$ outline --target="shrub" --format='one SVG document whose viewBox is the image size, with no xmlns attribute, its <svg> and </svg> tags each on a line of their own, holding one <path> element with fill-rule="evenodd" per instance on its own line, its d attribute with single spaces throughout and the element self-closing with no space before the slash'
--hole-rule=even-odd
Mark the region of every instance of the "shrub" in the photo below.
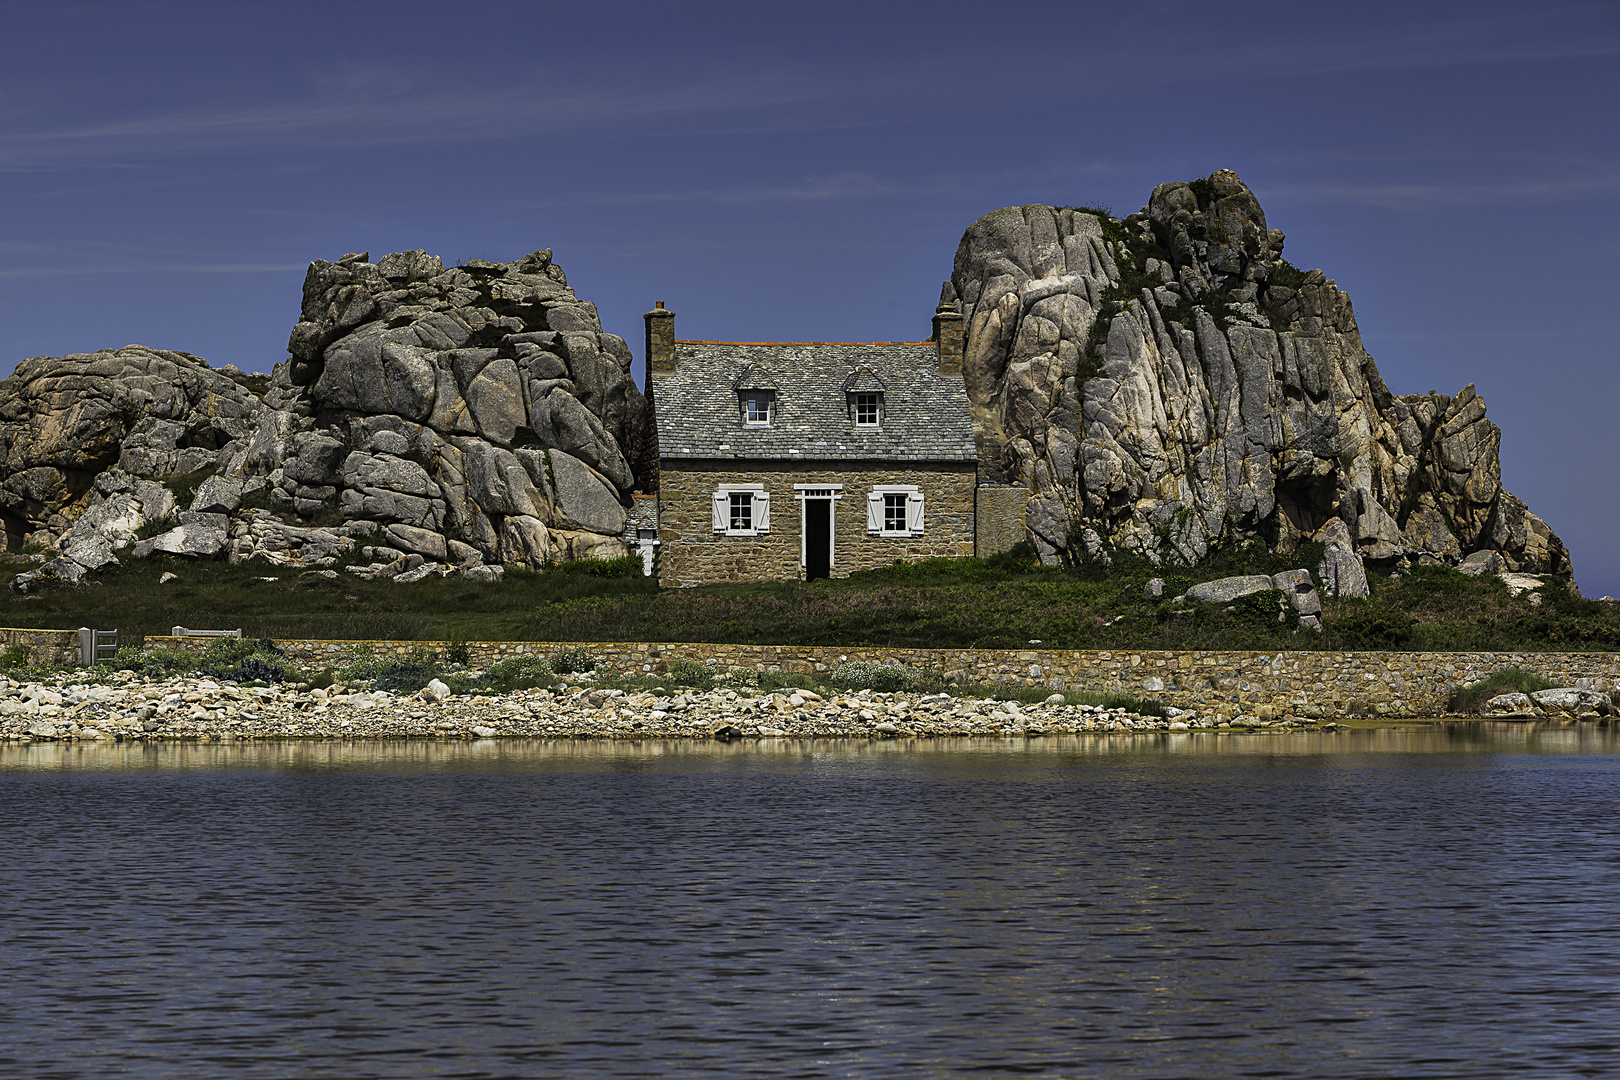
<svg viewBox="0 0 1620 1080">
<path fill-rule="evenodd" d="M 276 661 L 284 659 L 284 652 L 270 638 L 217 638 L 212 640 L 195 666 L 196 673 L 214 678 L 239 682 L 254 681 L 277 682 L 284 680 L 284 667 Z"/>
<path fill-rule="evenodd" d="M 163 678 L 173 674 L 188 673 L 198 668 L 200 661 L 197 656 L 188 652 L 162 649 L 155 649 L 140 656 L 141 662 L 136 670 L 140 670 L 143 675 L 149 678 Z"/>
<path fill-rule="evenodd" d="M 397 693 L 408 693 L 420 690 L 439 674 L 436 663 L 410 660 L 391 662 L 378 674 L 374 681 L 375 688 Z"/>
<path fill-rule="evenodd" d="M 557 674 L 568 674 L 594 672 L 596 666 L 596 660 L 584 646 L 565 646 L 559 648 L 550 661 L 550 668 Z"/>
<path fill-rule="evenodd" d="M 469 643 L 469 636 L 465 627 L 458 626 L 447 632 L 445 656 L 447 663 L 461 667 L 467 667 L 471 662 Z"/>
<path fill-rule="evenodd" d="M 1405 612 L 1368 601 L 1354 601 L 1324 622 L 1335 632 L 1342 646 L 1349 649 L 1380 650 L 1397 648 L 1410 638 L 1416 626 L 1416 620 Z"/>
<path fill-rule="evenodd" d="M 1449 697 L 1446 706 L 1448 712 L 1462 714 L 1474 714 L 1490 699 L 1501 694 L 1512 692 L 1531 694 L 1540 690 L 1553 688 L 1559 685 L 1537 673 L 1527 672 L 1516 667 L 1509 667 L 1493 672 L 1484 679 L 1456 688 Z"/>
<path fill-rule="evenodd" d="M 368 682 L 375 680 L 389 666 L 390 661 L 368 650 L 358 651 L 349 662 L 335 669 L 335 677 L 346 684 L 352 684 L 363 681 Z"/>
<path fill-rule="evenodd" d="M 849 661 L 842 664 L 834 671 L 831 680 L 834 685 L 855 689 L 865 689 L 879 691 L 898 691 L 910 689 L 915 685 L 915 680 L 904 668 L 894 664 L 878 664 L 862 661 Z"/>
<path fill-rule="evenodd" d="M 1020 540 L 1006 551 L 995 554 L 983 560 L 986 567 L 994 571 L 1005 574 L 1020 574 L 1038 571 L 1043 567 L 1033 546 L 1028 540 Z"/>
<path fill-rule="evenodd" d="M 757 687 L 761 685 L 762 679 L 760 674 L 752 669 L 740 667 L 733 667 L 725 676 L 717 680 L 717 684 L 733 689 L 741 689 Z"/>
<path fill-rule="evenodd" d="M 1237 598 L 1229 605 L 1233 621 L 1254 630 L 1275 632 L 1279 627 L 1289 625 L 1290 608 L 1285 594 L 1279 590 L 1271 589 L 1256 592 Z"/>
<path fill-rule="evenodd" d="M 678 658 L 670 662 L 667 673 L 669 681 L 674 684 L 709 689 L 714 684 L 714 672 L 711 667 L 700 662 L 686 658 Z"/>
<path fill-rule="evenodd" d="M 513 656 L 499 661 L 490 668 L 487 681 L 492 688 L 502 692 L 548 686 L 557 680 L 552 668 L 545 658 L 534 656 Z"/>
<path fill-rule="evenodd" d="M 587 559 L 570 561 L 559 564 L 554 568 L 554 572 L 571 575 L 581 575 L 605 578 L 621 578 L 642 576 L 644 572 L 643 559 L 638 555 L 630 555 L 615 559 Z"/>
<path fill-rule="evenodd" d="M 1099 703 L 1102 707 L 1112 710 L 1123 710 L 1145 716 L 1153 716 L 1162 718 L 1166 716 L 1166 708 L 1161 702 L 1151 699 L 1140 699 L 1122 695 L 1107 695 Z"/>
<path fill-rule="evenodd" d="M 0 670 L 9 671 L 15 671 L 28 668 L 30 664 L 30 656 L 29 649 L 23 645 L 15 645 L 0 653 Z"/>
<path fill-rule="evenodd" d="M 239 682 L 259 681 L 273 683 L 284 681 L 285 671 L 283 667 L 272 664 L 257 656 L 250 656 L 242 660 L 235 672 L 229 677 Z"/>
</svg>

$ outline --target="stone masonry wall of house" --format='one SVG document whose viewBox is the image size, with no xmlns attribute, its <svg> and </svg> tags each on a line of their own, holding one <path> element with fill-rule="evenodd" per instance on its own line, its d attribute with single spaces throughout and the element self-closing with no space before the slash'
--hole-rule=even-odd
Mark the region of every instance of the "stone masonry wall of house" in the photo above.
<svg viewBox="0 0 1620 1080">
<path fill-rule="evenodd" d="M 928 678 L 991 686 L 1031 686 L 1124 694 L 1227 717 L 1246 714 L 1269 718 L 1289 713 L 1320 719 L 1439 716 L 1452 689 L 1507 667 L 1538 672 L 1560 684 L 1609 691 L 1620 689 L 1620 653 L 1223 652 L 1028 650 L 928 650 L 676 643 L 583 643 L 603 671 L 632 675 L 663 673 L 673 659 L 686 658 L 709 664 L 722 674 L 737 666 L 757 671 L 827 676 L 846 659 L 895 664 Z M 419 648 L 445 650 L 447 642 L 395 642 L 288 640 L 278 642 L 293 663 L 305 667 L 337 667 L 362 652 L 401 658 Z M 531 642 L 471 642 L 466 644 L 474 667 L 484 667 L 509 656 L 553 655 L 563 643 Z M 146 647 L 203 651 L 209 639 L 146 637 Z"/>
<path fill-rule="evenodd" d="M 983 483 L 977 488 L 976 554 L 983 559 L 1007 551 L 1026 538 L 1026 520 L 1030 494 L 1029 489 L 1020 485 L 1003 485 Z"/>
<path fill-rule="evenodd" d="M 971 463 L 887 465 L 875 468 L 847 462 L 757 462 L 673 463 L 664 461 L 660 479 L 660 583 L 668 587 L 731 581 L 802 579 L 801 552 L 802 505 L 795 496 L 794 484 L 842 484 L 842 497 L 834 504 L 834 578 L 898 561 L 974 555 L 976 470 Z M 770 494 L 771 532 L 755 537 L 716 535 L 712 527 L 712 494 L 720 484 L 762 483 Z M 866 497 L 872 486 L 886 484 L 915 484 L 924 496 L 924 535 L 917 537 L 868 536 L 866 526 Z"/>
</svg>

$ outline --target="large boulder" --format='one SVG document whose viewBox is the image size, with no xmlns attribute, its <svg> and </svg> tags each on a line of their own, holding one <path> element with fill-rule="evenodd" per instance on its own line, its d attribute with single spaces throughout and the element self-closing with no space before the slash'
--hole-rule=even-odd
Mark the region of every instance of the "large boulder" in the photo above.
<svg viewBox="0 0 1620 1080">
<path fill-rule="evenodd" d="M 96 476 L 121 463 L 129 472 L 161 477 L 221 466 L 246 446 L 263 405 L 252 392 L 193 355 L 132 345 L 85 354 L 25 359 L 0 385 L 0 511 L 10 547 L 38 539 L 56 540 L 88 506 Z"/>
<path fill-rule="evenodd" d="M 1540 708 L 1552 714 L 1578 717 L 1605 716 L 1614 714 L 1614 706 L 1609 696 L 1601 692 L 1584 688 L 1567 687 L 1542 690 L 1530 695 L 1531 700 Z"/>
<path fill-rule="evenodd" d="M 1192 586 L 1185 595 L 1186 601 L 1198 603 L 1226 603 L 1247 595 L 1277 588 L 1270 575 L 1245 575 L 1222 578 Z"/>
<path fill-rule="evenodd" d="M 1541 714 L 1529 697 L 1523 693 L 1514 691 L 1492 697 L 1481 706 L 1480 715 L 1487 718 L 1498 719 L 1529 719 L 1538 718 Z"/>
<path fill-rule="evenodd" d="M 210 559 L 224 554 L 229 536 L 229 523 L 225 514 L 186 511 L 180 514 L 181 524 L 150 541 L 151 552 L 198 558 Z M 136 545 L 136 551 L 144 553 L 140 545 Z"/>
<path fill-rule="evenodd" d="M 1322 583 L 1322 588 L 1333 598 L 1364 598 L 1371 594 L 1363 560 L 1356 551 L 1348 529 L 1341 519 L 1335 518 L 1329 521 L 1317 538 L 1325 544 L 1323 559 L 1317 569 L 1317 577 Z"/>
<path fill-rule="evenodd" d="M 1481 550 L 1497 551 L 1508 570 L 1573 577 L 1568 554 L 1551 528 L 1500 485 L 1499 434 L 1472 385 L 1456 395 L 1393 395 L 1363 346 L 1350 299 L 1318 269 L 1303 273 L 1283 260 L 1284 233 L 1269 226 L 1259 202 L 1234 172 L 1222 171 L 1197 181 L 1160 184 L 1142 210 L 1119 221 L 1099 210 L 1031 205 L 999 209 L 975 221 L 962 236 L 949 285 L 961 302 L 965 328 L 964 374 L 985 479 L 1029 487 L 1029 537 L 1046 562 L 1059 560 L 1071 537 L 1086 537 L 1160 561 L 1196 562 L 1213 547 L 1259 538 L 1274 550 L 1289 551 L 1338 519 L 1348 526 L 1350 545 L 1323 564 L 1352 579 L 1342 596 L 1358 593 L 1350 555 L 1387 565 L 1415 556 L 1454 564 Z"/>
<path fill-rule="evenodd" d="M 307 515 L 335 505 L 350 523 L 374 523 L 410 540 L 399 547 L 445 561 L 449 536 L 490 562 L 535 566 L 582 551 L 612 550 L 625 521 L 623 505 L 633 491 L 655 490 L 657 463 L 650 408 L 630 377 L 631 354 L 622 339 L 602 332 L 593 304 L 579 300 L 546 250 L 508 264 L 474 261 L 451 269 L 422 251 L 391 254 L 372 264 L 364 253 L 310 265 L 299 320 L 289 340 L 290 360 L 276 370 L 267 402 L 274 407 L 243 458 L 242 469 L 274 480 L 273 502 Z M 593 534 L 590 542 L 553 542 L 553 531 Z"/>
<path fill-rule="evenodd" d="M 613 489 L 601 476 L 575 457 L 559 451 L 552 451 L 545 454 L 546 478 L 550 483 L 554 510 L 552 520 L 555 527 L 616 536 L 624 529 L 626 514 Z"/>
</svg>

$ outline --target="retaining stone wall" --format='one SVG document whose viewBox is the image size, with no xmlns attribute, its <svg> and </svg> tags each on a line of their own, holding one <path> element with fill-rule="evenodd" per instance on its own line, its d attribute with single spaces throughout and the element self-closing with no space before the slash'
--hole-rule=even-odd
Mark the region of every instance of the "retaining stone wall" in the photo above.
<svg viewBox="0 0 1620 1080">
<path fill-rule="evenodd" d="M 58 630 L 15 628 L 0 628 L 0 651 L 6 651 L 19 646 L 29 649 L 29 664 L 71 664 L 77 662 L 79 643 L 77 630 Z"/>
<path fill-rule="evenodd" d="M 1286 713 L 1330 719 L 1364 716 L 1440 716 L 1452 688 L 1510 666 L 1538 672 L 1564 685 L 1580 685 L 1607 692 L 1620 688 L 1620 653 L 1219 652 L 1027 650 L 928 650 L 672 643 L 583 643 L 604 670 L 630 674 L 662 672 L 674 658 L 691 658 L 725 671 L 738 666 L 761 671 L 826 675 L 847 659 L 898 663 L 916 673 L 975 684 L 1047 687 L 1132 695 L 1207 714 L 1276 716 Z M 446 649 L 447 642 L 381 642 L 289 640 L 277 642 L 298 666 L 339 666 L 361 650 L 401 658 L 416 648 Z M 470 642 L 466 645 L 476 668 L 510 655 L 552 655 L 562 643 L 524 642 Z M 209 639 L 147 637 L 146 647 L 205 649 Z"/>
</svg>

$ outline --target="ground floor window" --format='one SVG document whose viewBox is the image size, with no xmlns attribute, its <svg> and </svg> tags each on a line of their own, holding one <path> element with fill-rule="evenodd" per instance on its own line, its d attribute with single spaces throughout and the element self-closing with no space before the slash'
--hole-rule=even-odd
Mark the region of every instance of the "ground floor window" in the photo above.
<svg viewBox="0 0 1620 1080">
<path fill-rule="evenodd" d="M 908 531 L 906 515 L 907 511 L 908 495 L 900 493 L 886 493 L 882 496 L 884 503 L 884 511 L 883 532 L 890 533 Z"/>
<path fill-rule="evenodd" d="M 868 496 L 867 532 L 870 536 L 924 536 L 924 497 L 917 485 L 880 485 L 872 489 Z"/>
<path fill-rule="evenodd" d="M 713 531 L 717 534 L 731 536 L 756 536 L 768 533 L 770 528 L 769 495 L 762 484 L 728 484 L 719 486 L 713 494 Z"/>
<path fill-rule="evenodd" d="M 753 518 L 752 514 L 753 500 L 752 494 L 744 492 L 730 492 L 729 497 L 729 531 L 735 532 L 742 531 L 753 532 Z"/>
</svg>

